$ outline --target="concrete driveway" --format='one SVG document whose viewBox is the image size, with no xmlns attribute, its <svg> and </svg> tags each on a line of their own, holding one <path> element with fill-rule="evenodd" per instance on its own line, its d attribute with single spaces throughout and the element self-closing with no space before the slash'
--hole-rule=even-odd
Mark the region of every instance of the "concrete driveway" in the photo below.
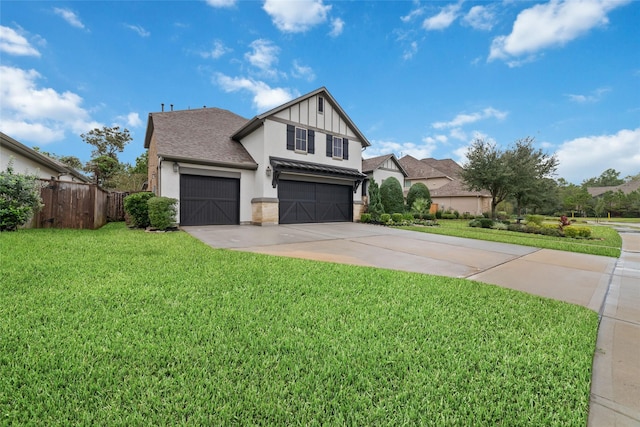
<svg viewBox="0 0 640 427">
<path fill-rule="evenodd" d="M 589 307 L 595 311 L 600 310 L 616 260 L 608 257 L 585 255 L 499 243 L 414 232 L 386 227 L 356 223 L 324 223 L 269 226 L 193 226 L 181 228 L 210 246 L 266 254 L 400 270 L 476 280 Z"/>
</svg>

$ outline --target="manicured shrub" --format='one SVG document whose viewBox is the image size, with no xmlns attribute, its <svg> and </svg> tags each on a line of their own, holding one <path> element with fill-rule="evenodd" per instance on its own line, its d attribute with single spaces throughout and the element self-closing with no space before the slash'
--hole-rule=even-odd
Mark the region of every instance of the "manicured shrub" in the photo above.
<svg viewBox="0 0 640 427">
<path fill-rule="evenodd" d="M 147 200 L 156 196 L 151 192 L 138 192 L 130 195 L 124 198 L 124 207 L 125 211 L 129 216 L 132 226 L 140 228 L 147 228 L 150 224 Z"/>
<path fill-rule="evenodd" d="M 540 226 L 533 224 L 534 225 L 529 225 L 528 223 L 524 226 L 523 230 L 525 233 L 538 234 L 541 228 Z"/>
<path fill-rule="evenodd" d="M 399 223 L 403 221 L 403 214 L 401 213 L 393 213 L 391 216 L 392 221 L 395 223 Z"/>
<path fill-rule="evenodd" d="M 534 225 L 541 226 L 544 220 L 544 216 L 540 215 L 527 215 L 526 218 L 526 223 L 529 225 Z"/>
<path fill-rule="evenodd" d="M 412 203 L 411 207 L 411 211 L 414 215 L 416 217 L 420 219 L 425 219 L 429 215 L 430 215 L 429 211 L 431 203 L 429 200 L 422 198 L 418 198 Z"/>
<path fill-rule="evenodd" d="M 454 209 L 453 213 L 456 219 L 458 219 L 460 216 L 459 211 L 455 210 Z"/>
<path fill-rule="evenodd" d="M 385 212 L 384 207 L 381 202 L 380 195 L 380 190 L 378 185 L 374 179 L 372 179 L 369 184 L 368 194 L 369 194 L 368 212 L 371 214 L 371 219 L 374 221 L 379 221 L 381 215 Z"/>
<path fill-rule="evenodd" d="M 369 213 L 362 213 L 360 217 L 360 221 L 363 223 L 370 223 L 372 219 L 371 214 Z"/>
<path fill-rule="evenodd" d="M 492 228 L 494 222 L 492 219 L 488 218 L 481 218 L 483 219 L 479 219 L 480 224 L 482 228 Z"/>
<path fill-rule="evenodd" d="M 542 224 L 542 225 L 539 232 L 544 235 L 558 237 L 562 237 L 564 236 L 563 232 L 559 226 L 555 224 Z"/>
<path fill-rule="evenodd" d="M 467 224 L 471 227 L 473 227 L 478 228 L 482 226 L 481 221 L 480 219 L 473 219 Z"/>
<path fill-rule="evenodd" d="M 507 225 L 507 230 L 517 232 L 523 232 L 524 226 L 523 224 L 519 224 L 515 223 L 517 224 L 511 224 Z"/>
<path fill-rule="evenodd" d="M 413 222 L 415 219 L 414 215 L 412 213 L 408 213 L 408 212 L 404 214 L 403 215 L 403 220 L 406 221 Z"/>
<path fill-rule="evenodd" d="M 10 160 L 6 171 L 0 172 L 0 231 L 14 231 L 20 226 L 24 225 L 32 216 L 36 212 L 43 206 L 41 201 L 40 190 L 41 185 L 37 176 L 26 174 L 18 174 L 14 173 L 12 160 Z"/>
<path fill-rule="evenodd" d="M 442 213 L 441 216 L 442 219 L 457 219 L 457 217 L 454 213 L 446 212 L 444 213 Z"/>
<path fill-rule="evenodd" d="M 161 197 L 153 197 L 147 200 L 149 221 L 152 228 L 160 230 L 166 230 L 176 225 L 176 208 L 177 200 L 173 198 Z"/>
<path fill-rule="evenodd" d="M 566 237 L 575 238 L 591 238 L 591 230 L 589 227 L 579 226 L 572 225 L 564 228 L 564 233 Z"/>
<path fill-rule="evenodd" d="M 391 217 L 391 215 L 387 213 L 385 213 L 380 216 L 380 222 L 384 224 L 388 223 L 390 221 Z"/>
<path fill-rule="evenodd" d="M 435 214 L 436 219 L 441 219 L 443 214 L 443 211 L 441 210 L 437 210 Z"/>
<path fill-rule="evenodd" d="M 413 206 L 413 204 L 416 200 L 421 198 L 426 200 L 428 204 L 427 211 L 430 207 L 432 202 L 430 195 L 430 192 L 428 188 L 425 184 L 421 183 L 414 183 L 410 188 L 407 194 L 407 209 L 411 209 Z"/>
<path fill-rule="evenodd" d="M 391 177 L 384 180 L 380 187 L 380 199 L 386 213 L 392 214 L 393 213 L 402 213 L 404 210 L 404 198 L 401 184 L 395 177 Z"/>
<path fill-rule="evenodd" d="M 434 220 L 436 219 L 434 214 L 428 213 L 426 214 L 425 214 L 423 219 L 428 220 Z"/>
<path fill-rule="evenodd" d="M 491 227 L 492 229 L 501 230 L 507 230 L 508 226 L 505 224 L 501 222 L 494 222 L 493 226 Z"/>
<path fill-rule="evenodd" d="M 462 219 L 469 220 L 473 218 L 473 217 L 470 212 L 464 212 L 462 215 Z"/>
<path fill-rule="evenodd" d="M 502 220 L 504 220 L 508 218 L 508 215 L 506 211 L 499 211 L 496 213 L 497 219 Z"/>
</svg>

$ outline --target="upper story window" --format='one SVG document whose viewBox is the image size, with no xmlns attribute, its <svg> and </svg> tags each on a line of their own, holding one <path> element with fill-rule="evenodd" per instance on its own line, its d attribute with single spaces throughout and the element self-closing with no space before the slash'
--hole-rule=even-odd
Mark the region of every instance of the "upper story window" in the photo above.
<svg viewBox="0 0 640 427">
<path fill-rule="evenodd" d="M 295 128 L 295 151 L 298 151 L 307 152 L 307 129 Z"/>
<path fill-rule="evenodd" d="M 332 157 L 342 159 L 343 157 L 343 139 L 339 137 L 333 137 L 333 142 Z"/>
<path fill-rule="evenodd" d="M 338 137 L 330 135 L 326 135 L 326 156 L 331 157 L 335 159 L 340 159 L 349 160 L 349 140 L 346 138 Z"/>
<path fill-rule="evenodd" d="M 295 152 L 314 154 L 315 145 L 314 143 L 315 135 L 314 131 L 296 127 L 293 125 L 287 125 L 286 136 L 286 146 L 287 150 L 297 151 Z"/>
<path fill-rule="evenodd" d="M 318 97 L 318 112 L 319 114 L 323 114 L 324 112 L 324 98 L 322 97 Z"/>
</svg>

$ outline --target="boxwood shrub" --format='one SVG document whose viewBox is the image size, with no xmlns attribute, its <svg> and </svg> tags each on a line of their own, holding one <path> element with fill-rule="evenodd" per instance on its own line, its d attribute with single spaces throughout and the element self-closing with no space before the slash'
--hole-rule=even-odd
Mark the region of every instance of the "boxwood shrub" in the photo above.
<svg viewBox="0 0 640 427">
<path fill-rule="evenodd" d="M 161 197 L 152 197 L 147 201 L 148 209 L 148 214 L 151 227 L 158 230 L 166 230 L 176 226 L 176 208 L 177 200 L 173 198 Z"/>
<path fill-rule="evenodd" d="M 573 226 L 564 227 L 564 233 L 566 237 L 577 238 L 591 238 L 591 229 L 587 227 L 580 226 L 576 226 L 572 225 Z"/>
<path fill-rule="evenodd" d="M 380 216 L 380 222 L 384 224 L 388 223 L 390 220 L 392 215 L 385 213 L 381 215 Z"/>
<path fill-rule="evenodd" d="M 360 217 L 360 221 L 363 223 L 370 223 L 372 219 L 372 215 L 369 213 L 362 213 Z"/>
<path fill-rule="evenodd" d="M 403 221 L 403 214 L 401 213 L 393 213 L 391 216 L 392 221 L 395 223 L 399 223 Z"/>
<path fill-rule="evenodd" d="M 124 198 L 124 211 L 128 214 L 132 227 L 144 228 L 148 227 L 150 224 L 147 201 L 156 196 L 151 192 L 140 192 L 129 195 Z"/>
</svg>

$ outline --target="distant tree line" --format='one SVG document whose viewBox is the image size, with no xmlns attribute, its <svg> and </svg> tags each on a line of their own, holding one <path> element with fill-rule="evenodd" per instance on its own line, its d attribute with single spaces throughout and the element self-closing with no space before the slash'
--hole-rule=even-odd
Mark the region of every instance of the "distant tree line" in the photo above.
<svg viewBox="0 0 640 427">
<path fill-rule="evenodd" d="M 66 155 L 58 155 L 42 150 L 38 147 L 33 147 L 36 151 L 55 159 L 71 168 L 88 173 L 98 185 L 106 189 L 112 189 L 124 191 L 134 191 L 141 190 L 144 183 L 147 179 L 148 153 L 144 153 L 137 158 L 134 165 L 120 162 L 117 153 L 121 153 L 125 147 L 132 139 L 128 129 L 121 129 L 117 126 L 111 127 L 104 126 L 103 128 L 96 128 L 80 136 L 85 142 L 93 147 L 91 158 L 88 162 L 84 163 L 76 156 Z"/>
</svg>

